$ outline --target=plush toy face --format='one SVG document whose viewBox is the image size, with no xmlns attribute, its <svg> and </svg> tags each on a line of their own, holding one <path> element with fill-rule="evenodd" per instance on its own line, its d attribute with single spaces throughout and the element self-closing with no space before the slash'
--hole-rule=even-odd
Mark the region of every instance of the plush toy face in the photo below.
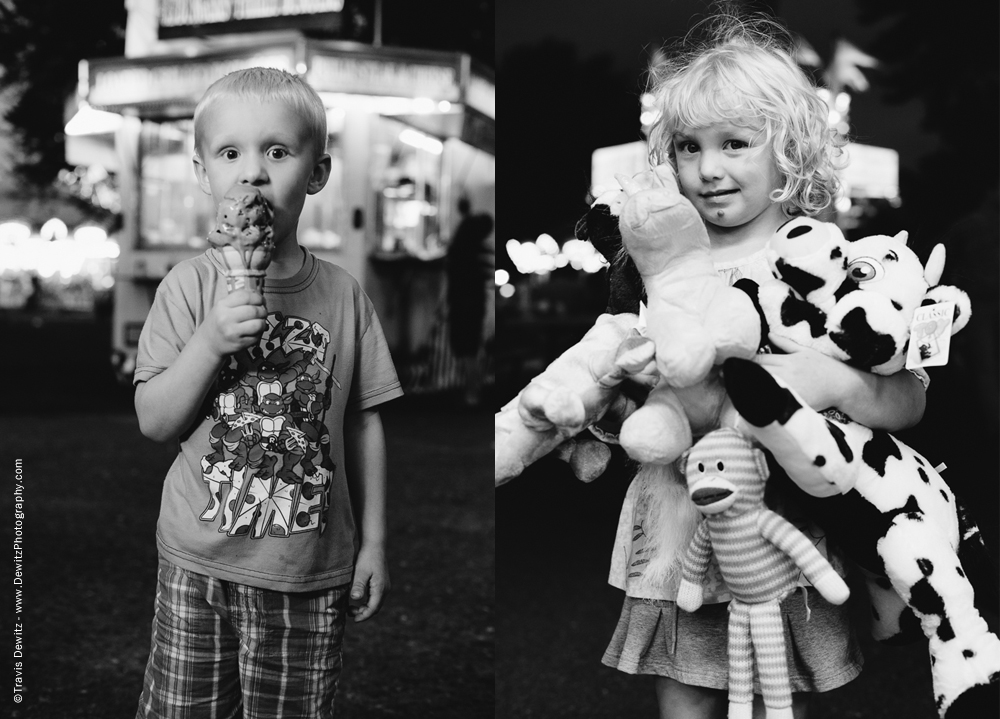
<svg viewBox="0 0 1000 719">
<path fill-rule="evenodd" d="M 761 287 L 760 304 L 772 332 L 857 367 L 881 374 L 891 374 L 903 368 L 913 314 L 923 304 L 948 300 L 956 303 L 953 333 L 964 327 L 970 312 L 968 296 L 956 287 L 936 285 L 944 266 L 944 248 L 938 245 L 924 268 L 916 254 L 906 246 L 906 232 L 893 236 L 871 236 L 848 243 L 836 226 L 809 218 L 797 218 L 783 226 L 769 244 L 768 260 L 779 283 L 767 283 Z"/>
<path fill-rule="evenodd" d="M 753 447 L 750 441 L 734 430 L 722 428 L 707 435 L 696 443 L 687 455 L 686 472 L 689 494 L 697 507 L 705 515 L 714 515 L 726 512 L 730 515 L 742 514 L 763 502 L 764 488 L 768 474 L 762 453 Z"/>
<path fill-rule="evenodd" d="M 877 235 L 860 239 L 847 245 L 847 273 L 849 278 L 856 283 L 859 290 L 879 293 L 889 298 L 892 303 L 900 306 L 899 312 L 905 317 L 910 317 L 921 302 L 929 286 L 924 274 L 924 268 L 916 254 L 905 243 L 905 233 L 900 233 L 894 237 Z"/>
</svg>

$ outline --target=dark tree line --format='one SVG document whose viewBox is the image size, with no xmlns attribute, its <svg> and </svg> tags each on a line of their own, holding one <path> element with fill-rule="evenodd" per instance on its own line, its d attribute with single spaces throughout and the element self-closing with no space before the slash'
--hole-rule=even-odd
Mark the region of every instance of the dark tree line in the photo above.
<svg viewBox="0 0 1000 719">
<path fill-rule="evenodd" d="M 883 27 L 875 41 L 866 49 L 881 60 L 883 67 L 876 75 L 874 85 L 887 103 L 921 102 L 923 110 L 922 128 L 936 135 L 939 145 L 923 156 L 918 171 L 901 177 L 906 223 L 933 237 L 961 217 L 975 211 L 997 187 L 1000 172 L 1000 5 L 993 2 L 982 3 L 964 0 L 949 4 L 946 12 L 925 3 L 913 3 L 902 0 L 857 0 L 860 22 Z"/>
<path fill-rule="evenodd" d="M 48 186 L 64 166 L 64 110 L 66 101 L 75 91 L 78 75 L 78 60 L 85 58 L 119 55 L 123 53 L 126 12 L 123 0 L 89 0 L 85 2 L 66 2 L 62 0 L 5 0 L 0 6 L 0 89 L 12 89 L 12 102 L 4 116 L 15 131 L 19 157 L 15 158 L 15 172 L 31 185 Z"/>
<path fill-rule="evenodd" d="M 598 148 L 642 139 L 639 121 L 641 88 L 637 80 L 615 67 L 608 56 L 600 56 L 581 59 L 575 45 L 550 39 L 538 44 L 516 47 L 502 59 L 498 74 L 512 90 L 507 96 L 507 136 L 513 139 L 506 145 L 505 156 L 511 184 L 504 187 L 507 197 L 516 197 L 516 211 L 505 218 L 504 238 L 532 239 L 542 231 L 564 239 L 586 209 L 591 170 L 591 152 Z"/>
</svg>

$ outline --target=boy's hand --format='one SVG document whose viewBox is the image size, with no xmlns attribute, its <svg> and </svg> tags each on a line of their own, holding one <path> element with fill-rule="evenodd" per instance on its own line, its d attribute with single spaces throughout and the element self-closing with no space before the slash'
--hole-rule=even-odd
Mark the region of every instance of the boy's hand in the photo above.
<svg viewBox="0 0 1000 719">
<path fill-rule="evenodd" d="M 391 586 L 383 547 L 369 548 L 363 544 L 359 553 L 355 568 L 355 574 L 351 590 L 349 612 L 355 622 L 362 622 L 374 616 L 379 610 L 384 598 Z"/>
<path fill-rule="evenodd" d="M 780 337 L 772 333 L 768 337 L 770 343 L 787 354 L 760 354 L 755 357 L 756 361 L 798 393 L 812 409 L 819 411 L 840 406 L 844 390 L 843 383 L 843 371 L 846 366 L 837 360 L 786 338 Z"/>
<path fill-rule="evenodd" d="M 234 354 L 257 343 L 265 330 L 267 314 L 261 294 L 247 290 L 238 290 L 222 298 L 215 304 L 200 328 L 211 350 L 221 358 Z"/>
</svg>

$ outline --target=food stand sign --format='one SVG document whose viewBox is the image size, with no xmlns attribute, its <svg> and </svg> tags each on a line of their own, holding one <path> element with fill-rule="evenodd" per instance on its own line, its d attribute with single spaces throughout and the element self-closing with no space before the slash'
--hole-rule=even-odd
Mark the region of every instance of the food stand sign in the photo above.
<svg viewBox="0 0 1000 719">
<path fill-rule="evenodd" d="M 459 71 L 456 64 L 424 63 L 405 57 L 367 55 L 362 53 L 348 53 L 332 55 L 318 54 L 313 56 L 308 79 L 317 90 L 372 95 L 391 95 L 407 97 L 428 97 L 437 100 L 459 101 Z"/>
<path fill-rule="evenodd" d="M 159 0 L 159 39 L 166 39 L 196 35 L 238 32 L 250 32 L 263 29 L 301 28 L 314 27 L 330 31 L 340 31 L 342 23 L 344 0 Z"/>
<path fill-rule="evenodd" d="M 232 71 L 254 66 L 271 67 L 294 71 L 293 50 L 275 47 L 250 54 L 163 61 L 154 60 L 146 62 L 91 61 L 89 71 L 89 85 L 86 99 L 93 106 L 106 109 L 117 109 L 149 103 L 194 103 L 215 80 Z"/>
<path fill-rule="evenodd" d="M 495 84 L 489 80 L 476 74 L 471 74 L 469 80 L 466 92 L 466 104 L 478 110 L 488 117 L 495 120 Z"/>
</svg>

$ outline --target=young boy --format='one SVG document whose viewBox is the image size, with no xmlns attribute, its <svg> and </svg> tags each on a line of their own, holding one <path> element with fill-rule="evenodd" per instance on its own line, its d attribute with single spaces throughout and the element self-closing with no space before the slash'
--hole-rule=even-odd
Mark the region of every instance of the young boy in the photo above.
<svg viewBox="0 0 1000 719">
<path fill-rule="evenodd" d="M 370 300 L 347 272 L 314 256 L 297 242 L 296 227 L 306 195 L 320 192 L 330 175 L 325 109 L 318 95 L 299 77 L 277 70 L 255 68 L 226 75 L 209 89 L 195 110 L 195 169 L 201 188 L 219 203 L 233 184 L 254 185 L 273 208 L 274 249 L 262 294 L 243 289 L 228 294 L 223 264 L 213 250 L 175 266 L 161 284 L 141 335 L 135 377 L 135 403 L 142 433 L 156 441 L 180 440 L 179 452 L 165 479 L 156 537 L 160 558 L 150 657 L 137 717 L 241 716 L 250 717 L 331 717 L 341 665 L 341 644 L 348 611 L 359 622 L 374 616 L 390 586 L 385 557 L 385 446 L 377 405 L 403 394 Z"/>
</svg>

